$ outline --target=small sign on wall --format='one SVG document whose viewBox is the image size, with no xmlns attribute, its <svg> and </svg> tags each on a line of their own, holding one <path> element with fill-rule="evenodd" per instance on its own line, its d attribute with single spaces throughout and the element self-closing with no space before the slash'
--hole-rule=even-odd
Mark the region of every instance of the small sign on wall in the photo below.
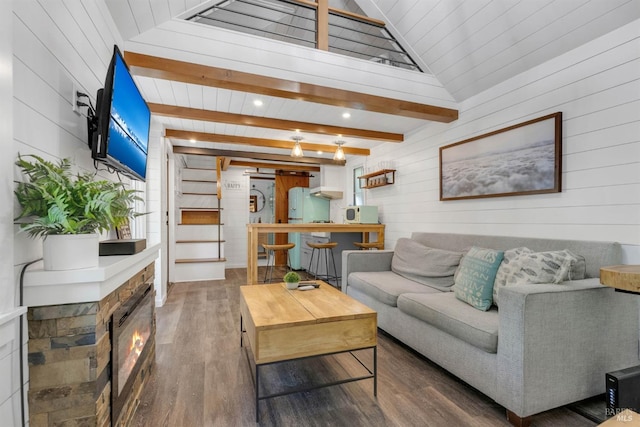
<svg viewBox="0 0 640 427">
<path fill-rule="evenodd" d="M 237 180 L 224 180 L 223 183 L 225 190 L 230 191 L 238 191 L 242 190 L 242 182 Z"/>
</svg>

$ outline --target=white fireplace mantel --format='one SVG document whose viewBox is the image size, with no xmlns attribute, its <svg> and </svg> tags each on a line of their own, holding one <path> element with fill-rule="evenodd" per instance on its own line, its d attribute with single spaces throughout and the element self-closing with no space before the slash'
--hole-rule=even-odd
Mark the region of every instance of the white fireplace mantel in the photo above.
<svg viewBox="0 0 640 427">
<path fill-rule="evenodd" d="M 99 266 L 94 268 L 60 271 L 48 271 L 43 269 L 42 261 L 28 268 L 24 276 L 24 305 L 29 307 L 100 301 L 158 257 L 160 244 L 155 244 L 136 254 L 123 256 L 100 256 Z"/>
</svg>

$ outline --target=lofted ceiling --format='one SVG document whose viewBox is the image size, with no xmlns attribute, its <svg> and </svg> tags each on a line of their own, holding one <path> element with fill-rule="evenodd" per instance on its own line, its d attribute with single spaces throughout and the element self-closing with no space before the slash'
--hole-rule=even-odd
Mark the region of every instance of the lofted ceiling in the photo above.
<svg viewBox="0 0 640 427">
<path fill-rule="evenodd" d="M 425 72 L 432 75 L 446 91 L 448 99 L 459 103 L 527 70 L 626 24 L 640 18 L 640 2 L 636 0 L 329 0 L 329 6 L 352 11 L 354 1 L 368 17 L 386 22 L 386 27 Z M 173 131 L 172 144 L 193 147 L 275 154 L 287 157 L 290 148 L 270 147 L 269 141 L 289 144 L 295 128 L 300 128 L 305 142 L 305 156 L 331 161 L 334 140 L 343 139 L 348 142 L 345 147 L 357 150 L 346 155 L 361 155 L 380 143 L 396 143 L 345 132 L 338 138 L 336 128 L 356 129 L 403 135 L 414 131 L 428 123 L 426 119 L 345 107 L 302 97 L 287 98 L 277 94 L 256 93 L 252 90 L 239 90 L 224 84 L 218 87 L 182 79 L 169 80 L 166 76 L 140 73 L 135 78 L 149 103 L 235 115 L 235 120 L 222 120 L 221 115 L 205 117 L 153 114 L 165 128 Z M 137 39 L 156 28 L 221 1 L 177 0 L 104 0 L 125 42 Z M 187 140 L 190 131 L 218 135 L 208 142 L 203 142 L 201 134 L 196 145 Z M 288 126 L 267 126 L 251 117 L 286 121 Z M 331 87 L 319 85 L 315 92 L 327 92 Z M 452 102 L 439 104 L 430 104 L 435 107 L 450 107 Z M 342 112 L 352 112 L 351 119 L 342 118 Z M 318 126 L 330 129 L 326 132 L 318 132 Z M 259 98 L 263 106 L 255 106 L 254 101 Z M 315 147 L 321 147 L 323 154 L 316 153 Z M 251 145 L 252 139 L 263 144 Z M 316 127 L 305 131 L 307 125 Z M 259 124 L 248 126 L 252 121 Z"/>
</svg>

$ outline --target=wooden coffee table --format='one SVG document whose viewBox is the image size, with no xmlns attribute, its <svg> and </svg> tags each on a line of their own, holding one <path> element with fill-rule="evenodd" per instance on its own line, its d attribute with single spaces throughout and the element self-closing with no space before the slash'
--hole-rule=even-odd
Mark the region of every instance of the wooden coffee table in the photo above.
<svg viewBox="0 0 640 427">
<path fill-rule="evenodd" d="M 245 345 L 242 337 L 246 335 L 255 364 L 255 391 L 256 421 L 259 421 L 258 405 L 260 400 L 332 385 L 373 378 L 373 395 L 377 396 L 377 315 L 375 311 L 322 281 L 315 281 L 321 286 L 317 289 L 305 291 L 286 289 L 285 283 L 240 286 L 241 346 Z M 362 349 L 373 349 L 373 369 L 366 368 L 369 375 L 350 378 L 327 384 L 298 388 L 292 391 L 260 396 L 259 391 L 259 379 L 260 367 L 269 364 L 316 356 L 320 356 Z"/>
</svg>

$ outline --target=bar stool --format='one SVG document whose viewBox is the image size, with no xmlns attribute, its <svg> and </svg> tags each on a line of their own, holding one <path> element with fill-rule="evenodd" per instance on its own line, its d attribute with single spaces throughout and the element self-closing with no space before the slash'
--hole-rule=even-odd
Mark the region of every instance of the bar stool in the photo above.
<svg viewBox="0 0 640 427">
<path fill-rule="evenodd" d="M 369 250 L 374 249 L 381 250 L 385 247 L 382 246 L 384 245 L 379 242 L 353 242 L 353 244 L 361 250 Z"/>
<path fill-rule="evenodd" d="M 290 271 L 290 265 L 289 250 L 295 247 L 295 243 L 279 244 L 264 244 L 263 242 L 262 246 L 265 250 L 267 255 L 267 264 L 265 272 L 264 283 L 271 283 L 273 270 L 275 266 L 275 258 L 276 252 L 281 251 L 286 252 L 287 260 L 286 266 Z M 273 260 L 273 263 L 270 261 Z"/>
<path fill-rule="evenodd" d="M 307 242 L 307 245 L 312 248 L 309 266 L 307 270 L 310 274 L 314 274 L 314 279 L 319 279 L 328 281 L 334 280 L 337 286 L 339 286 L 338 280 L 341 278 L 337 274 L 337 270 L 333 250 L 338 244 L 337 242 L 315 243 Z M 318 275 L 319 267 L 322 256 L 324 252 L 325 268 L 325 275 Z M 318 250 L 318 254 L 317 254 L 315 271 L 311 272 L 311 268 L 316 250 Z M 333 266 L 333 270 L 334 274 L 330 276 L 329 263 L 329 255 L 330 253 Z"/>
</svg>

